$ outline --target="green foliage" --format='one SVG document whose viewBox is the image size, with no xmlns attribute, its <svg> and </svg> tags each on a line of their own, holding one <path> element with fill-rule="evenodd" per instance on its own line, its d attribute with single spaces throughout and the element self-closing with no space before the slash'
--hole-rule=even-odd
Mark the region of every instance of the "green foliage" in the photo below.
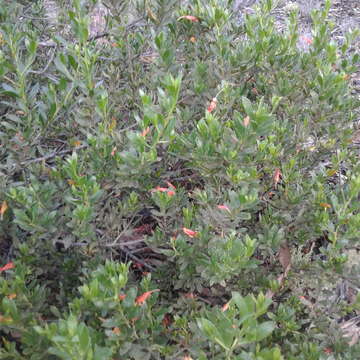
<svg viewBox="0 0 360 360">
<path fill-rule="evenodd" d="M 224 358 L 231 359 L 238 349 L 244 348 L 261 341 L 270 335 L 275 327 L 275 323 L 270 321 L 258 322 L 258 318 L 266 312 L 272 300 L 266 299 L 262 293 L 257 298 L 249 296 L 241 297 L 239 293 L 234 293 L 231 302 L 235 305 L 225 312 L 220 310 L 206 313 L 207 317 L 196 320 L 201 331 L 210 341 L 219 345 L 224 353 Z M 261 350 L 257 347 L 254 359 L 282 359 L 279 349 L 265 350 Z M 243 351 L 239 359 L 251 358 L 252 352 L 247 352 Z"/>
<path fill-rule="evenodd" d="M 242 25 L 237 24 L 231 0 L 164 1 L 104 1 L 111 14 L 105 18 L 106 30 L 97 38 L 93 32 L 93 17 L 98 1 L 59 1 L 58 22 L 48 23 L 46 2 L 0 1 L 0 251 L 5 253 L 0 266 L 0 359 L 190 359 L 327 359 L 326 355 L 354 360 L 360 345 L 350 346 L 334 322 L 359 311 L 359 301 L 328 303 L 337 281 L 344 278 L 359 288 L 356 264 L 349 267 L 349 248 L 356 248 L 360 233 L 360 178 L 358 150 L 352 142 L 359 101 L 353 94 L 349 79 L 357 69 L 360 58 L 351 46 L 360 33 L 356 30 L 348 33 L 340 46 L 331 40 L 332 23 L 328 20 L 330 1 L 312 15 L 313 34 L 306 49 L 299 49 L 298 13 L 292 11 L 285 32 L 277 31 L 271 14 L 276 4 L 264 0 Z M 283 263 L 285 242 L 289 248 L 290 270 Z M 15 267 L 2 268 L 12 260 Z"/>
</svg>

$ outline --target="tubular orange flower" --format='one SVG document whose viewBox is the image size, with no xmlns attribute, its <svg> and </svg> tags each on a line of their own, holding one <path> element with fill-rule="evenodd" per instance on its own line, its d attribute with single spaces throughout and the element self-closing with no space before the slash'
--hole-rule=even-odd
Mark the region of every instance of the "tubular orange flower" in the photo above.
<svg viewBox="0 0 360 360">
<path fill-rule="evenodd" d="M 120 335 L 121 331 L 119 328 L 120 327 L 114 327 L 112 330 L 112 332 L 116 335 Z"/>
<path fill-rule="evenodd" d="M 183 229 L 182 229 L 185 234 L 191 238 L 193 238 L 197 236 L 198 234 L 198 232 L 192 230 L 187 228 L 183 227 Z"/>
<path fill-rule="evenodd" d="M 185 293 L 184 296 L 186 299 L 194 299 L 197 297 L 193 294 L 195 293 L 189 292 L 191 293 Z"/>
<path fill-rule="evenodd" d="M 175 190 L 176 188 L 173 184 L 168 181 L 166 181 L 167 185 L 171 188 Z"/>
<path fill-rule="evenodd" d="M 0 210 L 0 218 L 2 221 L 4 213 L 7 211 L 8 207 L 8 205 L 6 201 L 4 200 L 1 205 Z"/>
<path fill-rule="evenodd" d="M 160 187 L 158 186 L 154 189 L 149 190 L 152 192 L 158 192 L 156 191 L 163 192 L 168 192 L 169 189 L 164 187 Z"/>
<path fill-rule="evenodd" d="M 217 104 L 217 99 L 214 97 L 210 103 L 211 104 L 207 107 L 207 111 L 210 113 L 216 108 Z"/>
<path fill-rule="evenodd" d="M 0 272 L 7 271 L 5 270 L 13 269 L 15 266 L 13 262 L 10 262 L 8 263 L 2 267 L 0 268 Z"/>
<path fill-rule="evenodd" d="M 224 205 L 218 205 L 218 207 L 217 205 L 218 209 L 222 210 L 226 210 L 226 211 L 230 212 L 230 210 L 228 206 Z"/>
<path fill-rule="evenodd" d="M 282 174 L 280 169 L 278 168 L 276 168 L 274 172 L 273 179 L 275 187 L 279 182 L 281 178 Z"/>
<path fill-rule="evenodd" d="M 150 132 L 150 128 L 148 127 L 141 132 L 141 136 L 144 137 Z"/>
<path fill-rule="evenodd" d="M 175 195 L 175 191 L 174 191 L 176 188 L 169 182 L 167 182 L 168 186 L 172 188 L 171 189 L 175 189 L 174 190 L 170 190 L 169 188 L 164 187 L 160 187 L 158 186 L 155 188 L 150 190 L 151 192 L 155 192 L 160 191 L 158 192 L 163 192 L 167 193 L 168 197 L 169 195 L 170 197 Z"/>
<path fill-rule="evenodd" d="M 143 305 L 146 301 L 151 295 L 151 294 L 155 292 L 160 291 L 160 289 L 156 289 L 154 290 L 148 291 L 137 297 L 135 300 L 136 305 Z"/>
<path fill-rule="evenodd" d="M 227 303 L 223 305 L 221 309 L 223 313 L 224 312 L 227 310 L 228 310 L 230 303 L 231 302 L 227 302 Z"/>
<path fill-rule="evenodd" d="M 305 36 L 303 36 L 301 37 L 303 41 L 307 43 L 309 45 L 311 45 L 313 43 L 313 39 L 311 37 Z"/>
<path fill-rule="evenodd" d="M 185 16 L 180 16 L 177 20 L 185 19 L 188 20 L 192 22 L 199 22 L 199 18 L 195 17 L 197 16 L 189 15 L 183 15 Z"/>
<path fill-rule="evenodd" d="M 248 116 L 246 116 L 243 121 L 243 125 L 246 127 L 248 127 L 250 123 L 250 117 Z"/>
</svg>

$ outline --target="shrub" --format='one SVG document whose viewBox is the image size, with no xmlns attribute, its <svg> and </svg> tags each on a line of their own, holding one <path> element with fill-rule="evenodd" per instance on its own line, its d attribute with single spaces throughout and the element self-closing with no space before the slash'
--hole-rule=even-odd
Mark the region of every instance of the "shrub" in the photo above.
<svg viewBox="0 0 360 360">
<path fill-rule="evenodd" d="M 229 0 L 183 2 L 159 0 L 145 1 L 105 2 L 112 14 L 106 18 L 107 30 L 97 36 L 90 33 L 91 14 L 100 5 L 95 1 L 73 0 L 58 10 L 66 25 L 52 24 L 51 42 L 45 40 L 47 4 L 0 1 L 0 34 L 1 122 L 0 249 L 4 249 L 4 268 L 0 268 L 0 305 L 1 359 L 158 359 L 162 358 L 235 359 L 323 359 L 326 354 L 350 359 L 357 355 L 356 331 L 346 337 L 335 324 L 359 311 L 359 299 L 342 291 L 339 304 L 331 297 L 335 283 L 346 278 L 355 293 L 357 266 L 347 266 L 348 249 L 356 246 L 360 228 L 359 205 L 360 180 L 358 152 L 352 141 L 359 100 L 352 95 L 350 80 L 360 61 L 351 44 L 359 36 L 357 31 L 349 32 L 341 45 L 331 41 L 330 3 L 312 13 L 313 33 L 306 49 L 297 47 L 299 37 L 296 11 L 291 12 L 285 32 L 276 31 L 272 14 L 275 4 L 266 0 L 239 25 Z"/>
</svg>

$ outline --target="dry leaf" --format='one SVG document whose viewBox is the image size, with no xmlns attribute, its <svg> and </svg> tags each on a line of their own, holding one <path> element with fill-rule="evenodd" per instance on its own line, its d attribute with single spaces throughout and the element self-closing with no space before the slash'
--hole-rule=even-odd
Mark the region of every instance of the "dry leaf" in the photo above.
<svg viewBox="0 0 360 360">
<path fill-rule="evenodd" d="M 291 264 L 291 254 L 287 241 L 280 246 L 279 255 L 279 260 L 282 266 L 284 273 L 285 277 L 286 276 L 290 268 Z"/>
<path fill-rule="evenodd" d="M 155 22 L 157 22 L 158 21 L 156 16 L 150 8 L 147 9 L 147 14 L 150 19 Z"/>
<path fill-rule="evenodd" d="M 348 345 L 351 346 L 355 345 L 359 340 L 360 336 L 360 327 L 358 326 L 360 323 L 359 315 L 355 317 L 342 323 L 340 327 L 343 333 L 343 337 L 348 340 Z"/>
</svg>

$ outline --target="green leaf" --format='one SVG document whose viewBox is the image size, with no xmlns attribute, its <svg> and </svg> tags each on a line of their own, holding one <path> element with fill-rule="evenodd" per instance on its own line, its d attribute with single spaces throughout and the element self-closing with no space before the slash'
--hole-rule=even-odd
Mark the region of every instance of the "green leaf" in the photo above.
<svg viewBox="0 0 360 360">
<path fill-rule="evenodd" d="M 113 352 L 111 348 L 109 347 L 101 347 L 97 345 L 95 345 L 94 354 L 94 360 L 107 360 L 112 358 Z"/>
<path fill-rule="evenodd" d="M 262 323 L 256 327 L 256 341 L 260 341 L 267 337 L 272 333 L 275 328 L 275 323 L 271 321 L 267 321 Z"/>
<path fill-rule="evenodd" d="M 80 348 L 81 350 L 84 354 L 88 352 L 91 346 L 91 341 L 88 328 L 87 327 L 85 324 L 81 324 L 78 328 L 78 332 Z"/>
<path fill-rule="evenodd" d="M 216 326 L 210 321 L 209 320 L 204 318 L 199 318 L 201 319 L 197 319 L 197 323 L 201 331 L 211 340 L 218 343 L 221 346 L 226 350 L 230 350 L 230 346 L 226 344 L 226 342 L 222 336 L 222 335 L 218 330 Z"/>
<path fill-rule="evenodd" d="M 245 111 L 248 116 L 251 116 L 253 112 L 253 107 L 251 101 L 247 98 L 243 96 L 241 99 L 242 99 L 242 103 Z"/>
</svg>

